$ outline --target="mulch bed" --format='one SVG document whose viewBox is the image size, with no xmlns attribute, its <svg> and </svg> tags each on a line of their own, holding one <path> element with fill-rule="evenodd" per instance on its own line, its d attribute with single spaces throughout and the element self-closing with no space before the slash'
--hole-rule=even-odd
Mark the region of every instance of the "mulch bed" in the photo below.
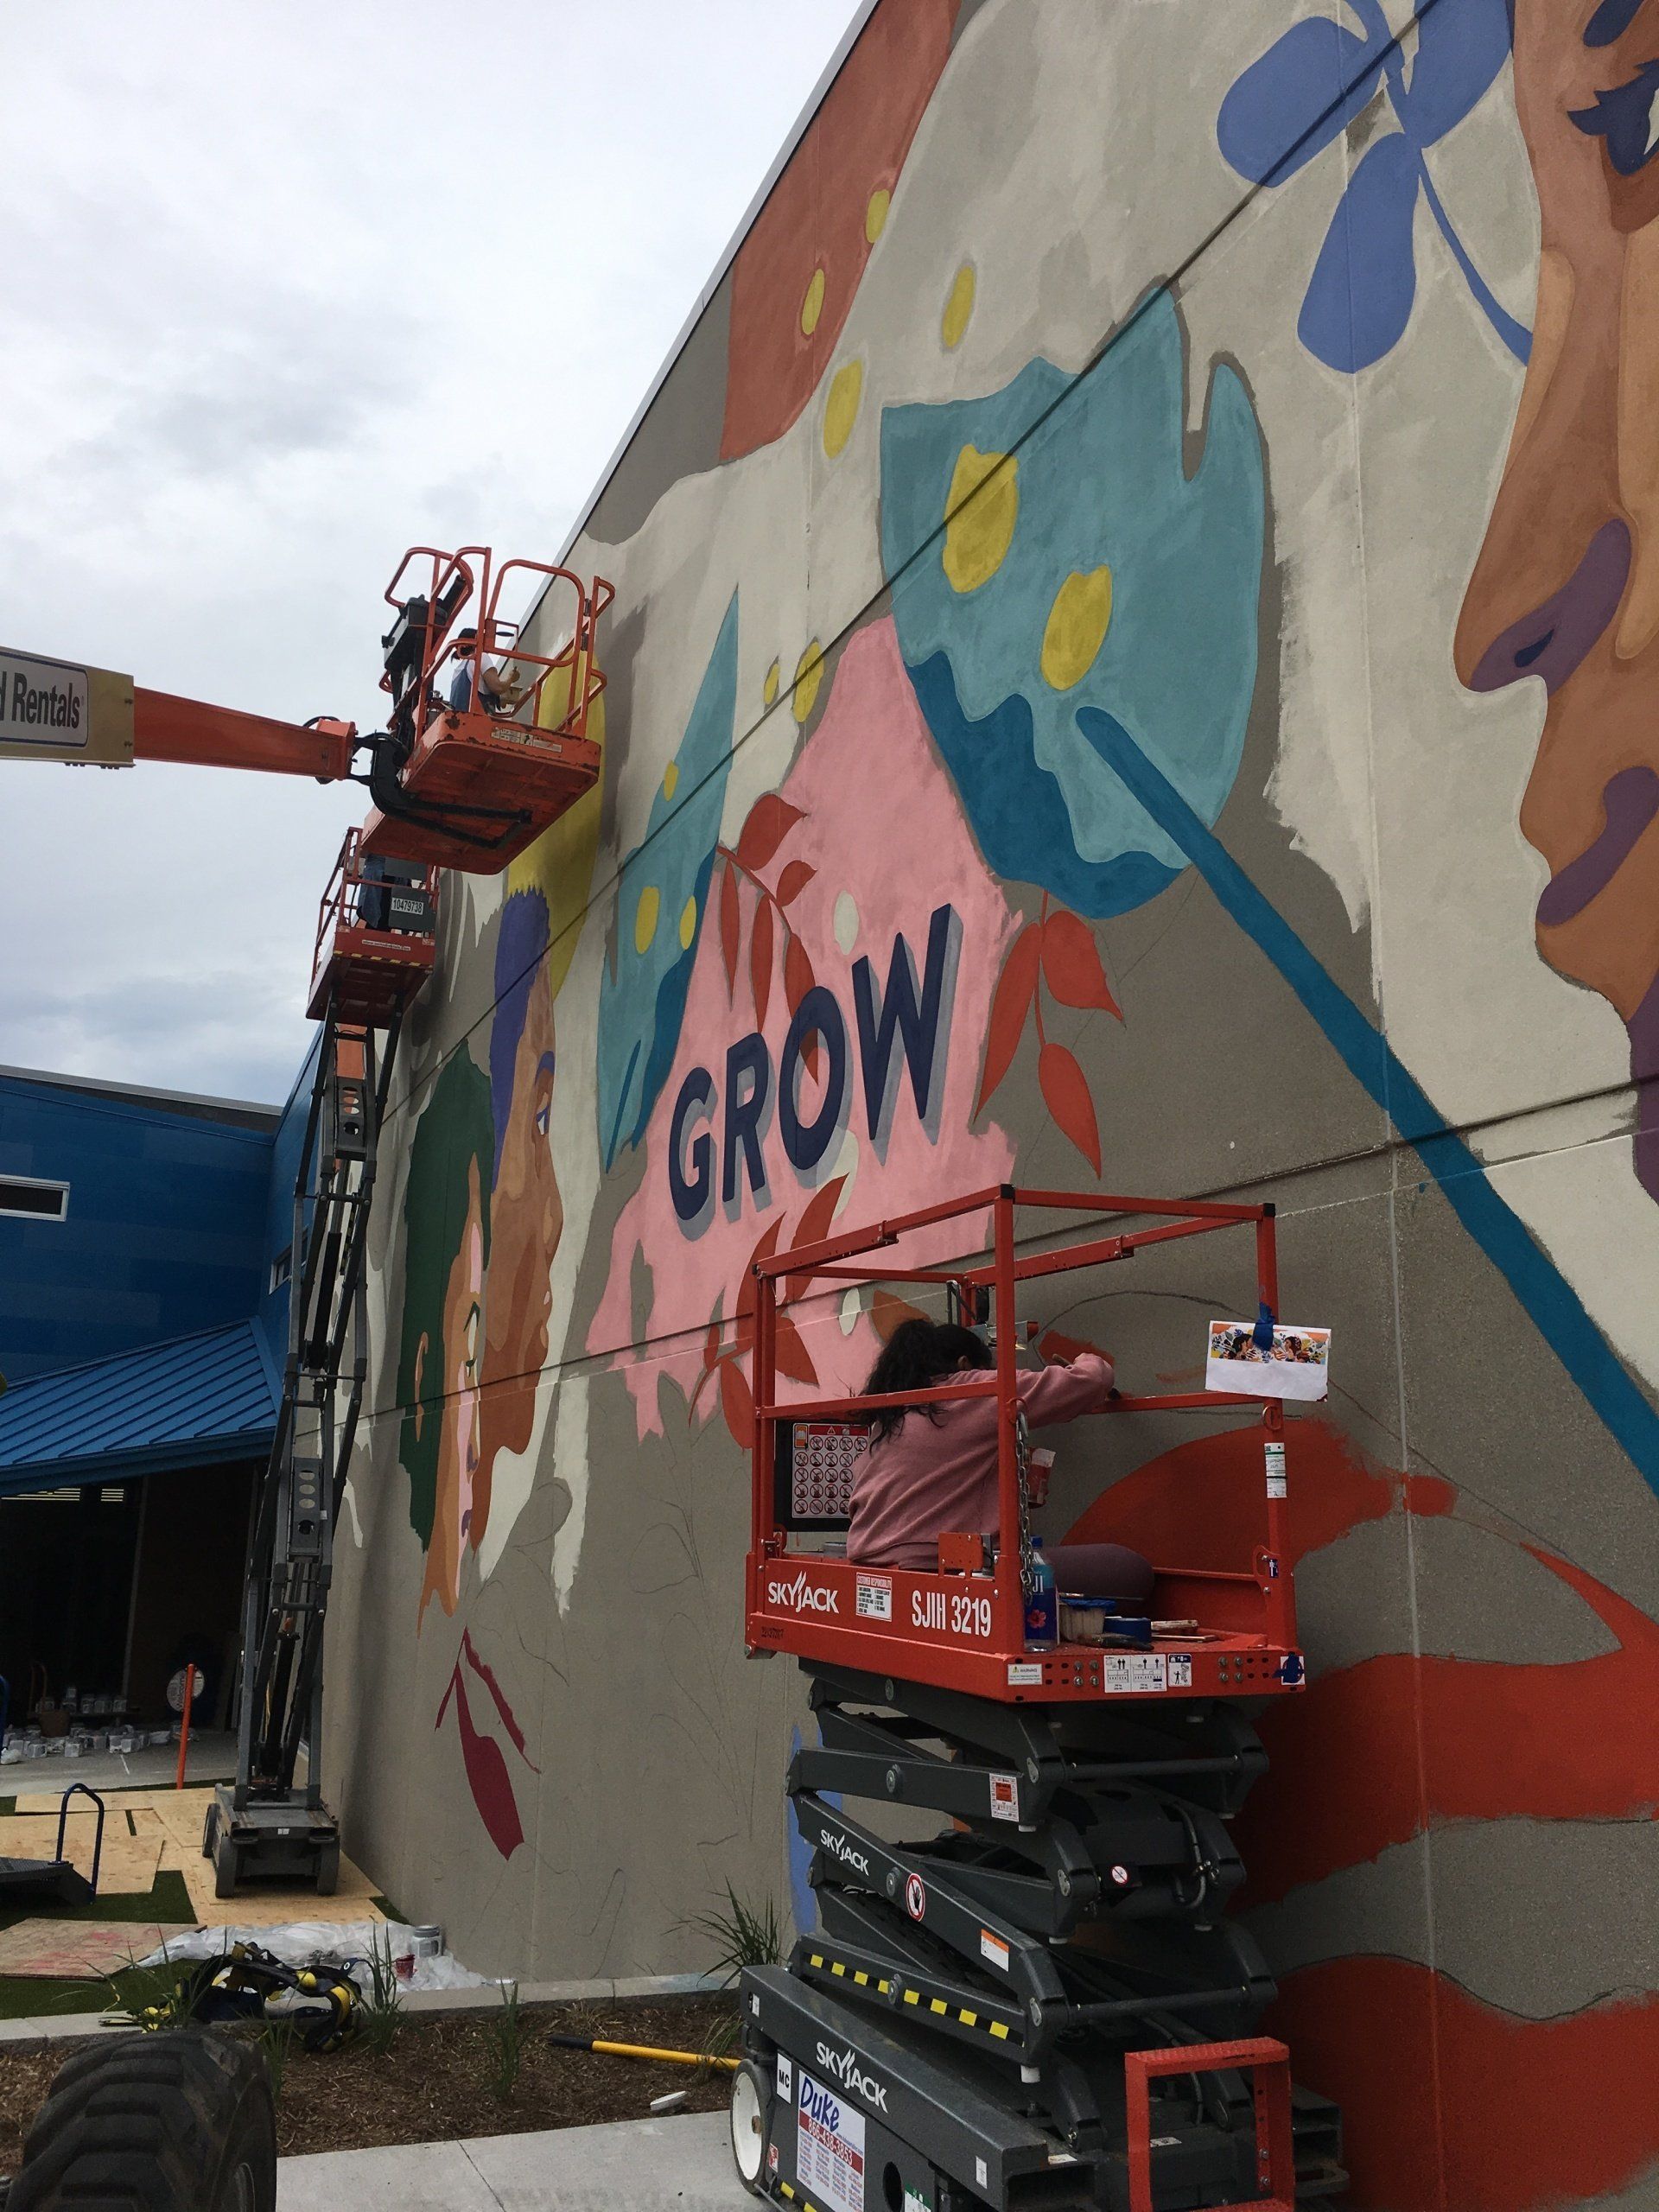
<svg viewBox="0 0 1659 2212">
<path fill-rule="evenodd" d="M 277 2108 L 279 2152 L 286 2155 L 462 2139 L 648 2117 L 651 2100 L 671 2090 L 686 2090 L 688 2112 L 723 2109 L 730 2093 L 727 2073 L 575 2051 L 549 2044 L 545 2030 L 696 2051 L 715 2023 L 732 2017 L 731 1999 L 700 1999 L 524 2007 L 522 2058 L 514 2089 L 504 2101 L 494 2086 L 499 2050 L 491 2012 L 416 2014 L 404 2021 L 387 2054 L 375 2054 L 361 2039 L 330 2056 L 292 2051 L 283 2065 Z M 0 2053 L 0 2175 L 16 2169 L 25 2131 L 72 2046 L 60 2044 L 48 2053 Z"/>
</svg>

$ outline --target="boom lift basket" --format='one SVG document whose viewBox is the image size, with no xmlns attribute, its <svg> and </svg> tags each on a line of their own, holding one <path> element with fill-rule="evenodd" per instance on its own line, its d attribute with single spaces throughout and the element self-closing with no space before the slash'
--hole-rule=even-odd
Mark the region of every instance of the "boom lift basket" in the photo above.
<svg viewBox="0 0 1659 2212">
<path fill-rule="evenodd" d="M 601 752 L 588 732 L 593 709 L 606 684 L 596 655 L 596 620 L 614 597 L 612 585 L 598 577 L 588 587 L 569 569 L 521 558 L 496 564 L 489 548 L 467 547 L 453 553 L 418 546 L 407 552 L 385 596 L 398 616 L 386 639 L 387 666 L 382 686 L 394 700 L 391 728 L 400 753 L 398 803 L 378 805 L 363 830 L 365 853 L 483 873 L 497 873 L 598 781 Z M 550 652 L 532 651 L 501 607 L 533 578 L 540 578 L 539 620 L 561 642 Z M 445 679 L 464 667 L 470 677 L 470 706 L 451 707 Z M 470 627 L 476 639 L 457 661 L 454 642 Z"/>
</svg>

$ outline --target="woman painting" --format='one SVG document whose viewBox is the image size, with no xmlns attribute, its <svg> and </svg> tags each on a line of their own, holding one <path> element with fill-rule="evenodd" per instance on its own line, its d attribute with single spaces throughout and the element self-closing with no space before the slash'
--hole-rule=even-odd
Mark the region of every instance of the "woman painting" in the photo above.
<svg viewBox="0 0 1659 2212">
<path fill-rule="evenodd" d="M 995 1399 L 986 1396 L 877 1411 L 853 1492 L 847 1555 L 856 1564 L 936 1571 L 939 1535 L 957 1530 L 995 1535 L 999 1522 L 997 1412 Z M 901 1324 L 884 1347 L 865 1385 L 866 1396 L 917 1392 L 952 1382 L 989 1380 L 995 1359 L 984 1339 L 966 1328 L 918 1318 Z M 1072 1360 L 1020 1371 L 1018 1386 L 1021 1408 L 1033 1427 L 1103 1411 L 1113 1392 L 1113 1363 L 1103 1356 L 1084 1352 Z M 1150 1595 L 1154 1572 L 1141 1555 L 1115 1543 L 1056 1547 L 1048 1553 L 1059 1588 L 1143 1602 Z"/>
</svg>

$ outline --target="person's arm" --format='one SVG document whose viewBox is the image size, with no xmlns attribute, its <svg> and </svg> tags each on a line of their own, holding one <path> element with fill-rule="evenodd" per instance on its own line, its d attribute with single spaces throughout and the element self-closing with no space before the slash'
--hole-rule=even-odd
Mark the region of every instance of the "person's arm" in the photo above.
<svg viewBox="0 0 1659 2212">
<path fill-rule="evenodd" d="M 1114 1367 L 1109 1357 L 1092 1352 L 1080 1352 L 1070 1362 L 1055 1362 L 1038 1374 L 1022 1375 L 1018 1382 L 1020 1399 L 1029 1422 L 1034 1427 L 1069 1420 L 1105 1408 L 1114 1387 Z"/>
</svg>

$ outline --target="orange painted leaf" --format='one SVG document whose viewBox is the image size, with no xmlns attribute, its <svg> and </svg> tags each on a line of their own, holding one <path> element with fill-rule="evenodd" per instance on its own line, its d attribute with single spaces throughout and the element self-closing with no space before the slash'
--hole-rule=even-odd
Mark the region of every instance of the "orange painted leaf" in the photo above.
<svg viewBox="0 0 1659 2212">
<path fill-rule="evenodd" d="M 817 871 L 804 861 L 796 860 L 789 863 L 779 877 L 775 895 L 780 906 L 788 906 L 815 875 Z"/>
<path fill-rule="evenodd" d="M 1093 1101 L 1082 1070 L 1071 1051 L 1051 1040 L 1043 1046 L 1039 1062 L 1039 1077 L 1043 1097 L 1057 1125 L 1089 1162 L 1097 1178 L 1102 1166 L 1097 1123 Z"/>
<path fill-rule="evenodd" d="M 701 1374 L 688 1402 L 687 1419 L 689 1426 L 694 1419 L 699 1400 L 715 1370 L 710 1369 Z"/>
<path fill-rule="evenodd" d="M 735 1344 L 739 1353 L 747 1353 L 753 1346 L 756 1283 L 753 1270 L 756 1262 L 771 1257 L 776 1248 L 785 1224 L 785 1216 L 780 1213 L 768 1225 L 754 1246 L 738 1286 L 734 1310 L 736 1321 Z"/>
<path fill-rule="evenodd" d="M 763 894 L 757 907 L 752 931 L 750 955 L 750 974 L 757 1029 L 764 1029 L 768 1005 L 773 962 L 774 929 L 773 910 L 770 899 Z"/>
<path fill-rule="evenodd" d="M 729 997 L 734 993 L 741 938 L 741 916 L 736 872 L 729 862 L 723 865 L 720 891 L 720 934 Z"/>
<path fill-rule="evenodd" d="M 793 1238 L 786 1249 L 798 1249 L 821 1241 L 828 1235 L 836 1205 L 846 1181 L 845 1175 L 834 1178 L 816 1192 L 803 1213 Z M 785 1295 L 791 1300 L 801 1295 L 809 1288 L 813 1277 L 804 1271 L 785 1278 Z"/>
<path fill-rule="evenodd" d="M 792 1319 L 781 1312 L 777 1317 L 774 1335 L 774 1353 L 776 1366 L 780 1373 L 803 1383 L 816 1384 L 818 1379 L 816 1369 Z"/>
<path fill-rule="evenodd" d="M 766 793 L 758 800 L 747 818 L 735 849 L 737 859 L 747 870 L 756 871 L 766 867 L 775 854 L 785 833 L 802 817 L 802 811 L 775 793 Z"/>
<path fill-rule="evenodd" d="M 975 1115 L 978 1114 L 1006 1075 L 1016 1052 L 1037 990 L 1043 931 L 1034 924 L 1022 929 L 1007 958 L 993 998 L 988 1027 L 984 1067 Z"/>
<path fill-rule="evenodd" d="M 1053 998 L 1067 1007 L 1105 1010 L 1122 1020 L 1122 1012 L 1108 982 L 1093 933 L 1078 916 L 1063 910 L 1050 914 L 1041 925 L 1042 973 Z"/>
<path fill-rule="evenodd" d="M 873 1325 L 883 1343 L 887 1342 L 899 1325 L 906 1320 L 923 1318 L 919 1309 L 889 1291 L 879 1288 L 874 1294 L 871 1313 Z"/>
<path fill-rule="evenodd" d="M 728 1358 L 721 1362 L 719 1370 L 721 1410 L 728 1427 L 735 1441 L 743 1448 L 751 1448 L 753 1441 L 753 1398 L 748 1382 L 735 1358 Z"/>
<path fill-rule="evenodd" d="M 1084 1351 L 1103 1357 L 1100 1348 L 1086 1340 L 1075 1338 L 1059 1331 L 1050 1329 L 1040 1338 L 1039 1348 L 1045 1357 L 1071 1360 Z"/>
</svg>

